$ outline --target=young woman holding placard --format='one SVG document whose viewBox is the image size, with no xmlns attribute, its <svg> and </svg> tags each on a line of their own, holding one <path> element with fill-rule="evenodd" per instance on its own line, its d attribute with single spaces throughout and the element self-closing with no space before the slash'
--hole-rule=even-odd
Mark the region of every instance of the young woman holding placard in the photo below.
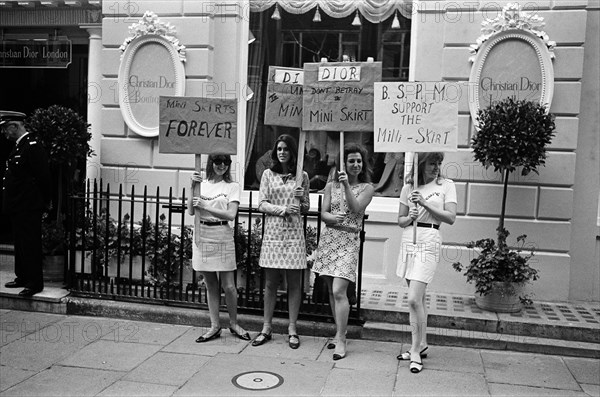
<svg viewBox="0 0 600 397">
<path fill-rule="evenodd" d="M 328 347 L 334 348 L 333 360 L 343 359 L 346 355 L 346 332 L 350 307 L 347 296 L 347 289 L 350 283 L 355 281 L 360 249 L 360 233 L 362 229 L 362 222 L 366 208 L 372 200 L 374 189 L 370 182 L 370 171 L 368 167 L 368 154 L 365 148 L 355 143 L 349 143 L 344 146 L 343 160 L 345 164 L 345 171 L 340 170 L 336 172 L 337 182 L 330 182 L 326 185 L 321 216 L 327 226 L 321 235 L 315 262 L 312 271 L 325 278 L 328 287 L 330 304 L 336 325 L 336 335 Z"/>
<path fill-rule="evenodd" d="M 432 281 L 440 256 L 442 240 L 438 229 L 441 223 L 454 224 L 456 217 L 457 200 L 455 186 L 452 181 L 441 176 L 440 170 L 444 157 L 443 153 L 432 152 L 428 153 L 418 153 L 417 186 L 411 173 L 400 194 L 398 225 L 404 228 L 400 253 L 398 260 L 397 275 L 407 280 L 408 288 L 409 322 L 412 328 L 412 343 L 409 350 L 398 355 L 398 360 L 410 360 L 409 368 L 412 373 L 419 373 L 423 368 L 422 359 L 427 356 L 427 330 L 426 287 Z M 416 241 L 414 241 L 413 233 L 416 226 Z"/>
<path fill-rule="evenodd" d="M 273 164 L 270 169 L 265 170 L 262 175 L 259 194 L 259 210 L 266 213 L 265 225 L 259 264 L 265 270 L 264 321 L 262 330 L 252 343 L 253 346 L 259 346 L 272 339 L 272 321 L 276 300 L 277 289 L 281 275 L 286 276 L 288 288 L 288 310 L 289 314 L 288 341 L 290 347 L 295 350 L 301 345 L 296 327 L 301 301 L 302 271 L 307 268 L 305 238 L 301 214 L 307 212 L 310 206 L 308 176 L 307 172 L 302 172 L 301 185 L 296 182 L 301 178 L 296 178 L 298 153 L 296 142 L 290 135 L 282 135 L 277 138 L 271 154 Z"/>
<path fill-rule="evenodd" d="M 192 193 L 188 199 L 188 214 L 195 215 L 198 211 L 195 221 L 194 240 L 192 254 L 192 265 L 195 270 L 200 272 L 204 278 L 207 289 L 207 295 L 211 324 L 211 328 L 205 333 L 196 339 L 197 344 L 220 337 L 221 333 L 219 310 L 221 295 L 219 285 L 219 279 L 224 291 L 229 314 L 230 324 L 229 329 L 232 334 L 243 340 L 250 340 L 249 334 L 237 322 L 237 291 L 234 281 L 234 271 L 236 267 L 235 247 L 233 234 L 233 230 L 229 223 L 235 219 L 238 210 L 240 199 L 240 188 L 239 184 L 231 180 L 230 170 L 231 160 L 230 155 L 209 155 L 206 167 L 206 179 L 204 180 L 199 172 L 194 172 L 191 178 Z M 199 182 L 201 191 L 198 196 L 194 197 L 194 188 Z"/>
</svg>

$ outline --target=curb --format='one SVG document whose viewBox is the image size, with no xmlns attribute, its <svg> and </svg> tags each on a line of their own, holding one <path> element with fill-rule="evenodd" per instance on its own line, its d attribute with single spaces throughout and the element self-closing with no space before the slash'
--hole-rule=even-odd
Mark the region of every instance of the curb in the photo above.
<svg viewBox="0 0 600 397">
<path fill-rule="evenodd" d="M 569 334 L 584 337 L 591 333 L 598 337 L 597 330 L 548 324 L 532 324 L 514 321 L 504 326 L 505 322 L 465 317 L 430 315 L 428 330 L 428 340 L 431 344 L 436 345 L 502 350 L 600 359 L 600 343 L 577 340 L 570 340 L 562 335 L 557 338 L 546 337 L 569 329 Z M 32 299 L 19 297 L 13 293 L 0 292 L 0 308 L 7 310 L 37 311 L 56 314 L 112 318 L 129 320 L 204 327 L 210 327 L 210 319 L 208 311 L 169 305 L 163 303 L 153 304 L 69 296 L 67 291 L 56 288 L 67 296 L 60 298 L 36 297 Z M 363 326 L 348 325 L 348 338 L 402 343 L 406 344 L 411 342 L 411 330 L 408 324 L 408 314 L 401 312 L 381 312 L 373 315 L 374 310 L 364 310 L 363 319 L 367 320 Z M 336 331 L 334 324 L 312 321 L 297 320 L 297 333 L 306 337 L 317 337 L 332 338 Z M 262 327 L 263 321 L 262 316 L 238 313 L 238 322 L 252 334 L 258 333 Z M 288 319 L 275 317 L 272 322 L 273 332 L 280 334 L 287 334 Z M 220 314 L 221 323 L 224 329 L 228 328 L 228 314 L 223 310 Z M 389 321 L 374 321 L 372 317 L 384 318 Z M 395 324 L 389 320 L 399 320 Z"/>
<path fill-rule="evenodd" d="M 512 351 L 576 357 L 600 358 L 600 344 L 594 343 L 518 335 L 502 333 L 473 331 L 456 329 L 433 327 L 427 327 L 428 342 L 434 345 L 453 346 L 471 348 Z M 362 339 L 404 343 L 411 344 L 411 326 L 406 324 L 395 324 L 367 321 L 363 326 Z"/>
</svg>

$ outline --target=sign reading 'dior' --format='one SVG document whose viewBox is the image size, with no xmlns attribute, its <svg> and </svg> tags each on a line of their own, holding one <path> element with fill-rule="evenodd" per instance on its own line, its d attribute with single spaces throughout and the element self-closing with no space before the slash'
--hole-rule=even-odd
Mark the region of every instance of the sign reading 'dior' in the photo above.
<svg viewBox="0 0 600 397">
<path fill-rule="evenodd" d="M 236 154 L 237 136 L 237 99 L 231 99 L 192 97 L 160 97 L 159 112 L 159 153 L 231 154 Z"/>
<path fill-rule="evenodd" d="M 305 72 L 301 69 L 289 68 L 274 66 L 270 66 L 267 87 L 266 102 L 264 124 L 269 125 L 274 125 L 301 128 L 302 126 L 303 77 Z"/>
<path fill-rule="evenodd" d="M 381 82 L 375 83 L 374 122 L 374 152 L 418 152 L 457 151 L 458 100 L 460 95 L 460 89 L 458 85 L 440 82 Z"/>
<path fill-rule="evenodd" d="M 302 127 L 305 130 L 332 131 L 373 131 L 373 84 L 381 80 L 382 76 L 382 67 L 381 62 L 366 62 L 362 63 L 343 62 L 339 63 L 305 63 L 304 68 L 304 87 Z"/>
</svg>

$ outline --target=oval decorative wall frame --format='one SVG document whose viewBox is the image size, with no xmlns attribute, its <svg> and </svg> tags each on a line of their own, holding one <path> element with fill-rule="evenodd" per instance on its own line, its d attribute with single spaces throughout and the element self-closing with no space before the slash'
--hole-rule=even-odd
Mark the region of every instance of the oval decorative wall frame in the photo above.
<svg viewBox="0 0 600 397">
<path fill-rule="evenodd" d="M 169 39 L 159 35 L 145 35 L 136 38 L 127 45 L 121 61 L 118 78 L 119 105 L 124 119 L 128 127 L 136 134 L 147 137 L 158 137 L 159 123 L 159 96 L 183 96 L 185 92 L 185 69 L 177 49 Z"/>
<path fill-rule="evenodd" d="M 469 105 L 471 116 L 476 125 L 478 110 L 489 106 L 492 103 L 512 96 L 519 100 L 527 99 L 535 101 L 549 107 L 552 101 L 554 84 L 554 74 L 552 60 L 552 55 L 548 50 L 547 46 L 540 38 L 528 31 L 517 29 L 512 29 L 497 33 L 484 42 L 478 49 L 477 54 L 473 59 L 473 64 L 469 80 Z"/>
</svg>

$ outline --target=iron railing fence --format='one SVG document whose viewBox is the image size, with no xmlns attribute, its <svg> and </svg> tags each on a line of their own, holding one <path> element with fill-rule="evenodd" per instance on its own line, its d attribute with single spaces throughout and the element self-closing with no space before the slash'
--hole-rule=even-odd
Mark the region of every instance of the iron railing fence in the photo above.
<svg viewBox="0 0 600 397">
<path fill-rule="evenodd" d="M 192 226 L 186 224 L 186 192 L 184 188 L 181 198 L 175 198 L 171 187 L 166 199 L 162 198 L 158 186 L 154 195 L 149 195 L 146 185 L 141 193 L 137 193 L 133 185 L 129 194 L 124 194 L 122 184 L 115 190 L 101 181 L 88 181 L 85 193 L 70 197 L 68 284 L 72 294 L 76 296 L 200 308 L 207 309 L 207 292 L 199 274 L 191 268 Z M 261 315 L 263 309 L 264 273 L 258 266 L 265 214 L 259 212 L 253 200 L 254 195 L 250 192 L 248 207 L 240 206 L 234 225 L 237 264 L 236 279 L 239 312 Z M 311 270 L 304 270 L 300 318 L 313 321 L 333 321 L 324 283 L 315 283 Z M 318 211 L 311 211 L 303 216 L 309 265 L 312 261 L 321 231 L 321 197 L 319 197 Z M 282 279 L 275 310 L 275 317 L 287 317 L 287 292 Z M 350 324 L 362 324 L 360 316 L 360 293 L 358 292 L 356 304 L 351 307 Z M 363 221 L 357 279 L 357 291 L 361 291 L 362 255 L 364 240 L 364 225 Z"/>
</svg>

